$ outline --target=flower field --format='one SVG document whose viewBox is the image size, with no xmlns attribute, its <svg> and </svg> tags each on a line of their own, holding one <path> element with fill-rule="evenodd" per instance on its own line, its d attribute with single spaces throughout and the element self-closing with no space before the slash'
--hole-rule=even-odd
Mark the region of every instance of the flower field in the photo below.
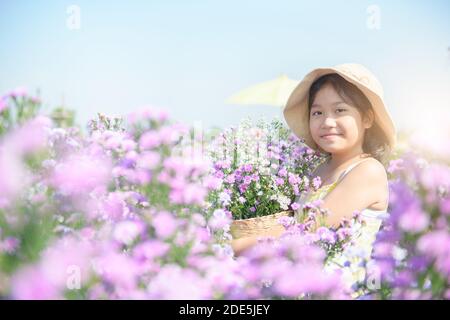
<svg viewBox="0 0 450 320">
<path fill-rule="evenodd" d="M 301 203 L 296 200 L 305 192 L 318 189 L 322 181 L 311 177 L 312 171 L 322 159 L 321 155 L 308 148 L 279 121 L 241 121 L 238 125 L 213 133 L 196 134 L 193 128 L 173 121 L 164 110 L 141 110 L 116 119 L 101 115 L 88 123 L 85 131 L 61 115 L 61 110 L 45 116 L 41 111 L 41 100 L 19 88 L 0 97 L 0 298 L 5 299 L 388 299 L 450 299 L 450 173 L 449 160 L 410 148 L 398 149 L 388 164 L 390 199 L 388 212 L 369 255 L 351 249 L 352 237 L 363 223 L 358 213 L 335 229 L 320 226 L 321 217 L 329 213 L 319 208 L 320 202 Z M 232 221 L 302 208 L 302 220 L 286 216 L 279 220 L 286 232 L 279 238 L 262 238 L 257 245 L 236 257 L 230 246 Z M 346 260 L 340 268 L 331 268 L 330 263 L 337 255 Z M 345 273 L 357 274 L 356 281 L 346 281 Z"/>
</svg>

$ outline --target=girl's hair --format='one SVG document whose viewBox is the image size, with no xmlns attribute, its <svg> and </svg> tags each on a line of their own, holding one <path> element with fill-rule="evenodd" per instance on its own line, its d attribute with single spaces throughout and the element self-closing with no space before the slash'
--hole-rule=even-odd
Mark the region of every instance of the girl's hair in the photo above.
<svg viewBox="0 0 450 320">
<path fill-rule="evenodd" d="M 310 115 L 311 106 L 315 98 L 318 91 L 326 84 L 330 84 L 345 102 L 357 108 L 358 111 L 363 119 L 368 116 L 370 111 L 375 116 L 370 102 L 364 94 L 353 84 L 347 81 L 342 77 L 335 73 L 331 74 L 327 74 L 320 77 L 312 84 L 309 90 L 308 113 L 308 120 Z M 392 150 L 389 146 L 387 137 L 376 121 L 374 121 L 372 126 L 364 131 L 365 133 L 362 147 L 364 152 L 369 154 L 386 166 L 388 161 L 389 156 Z"/>
</svg>

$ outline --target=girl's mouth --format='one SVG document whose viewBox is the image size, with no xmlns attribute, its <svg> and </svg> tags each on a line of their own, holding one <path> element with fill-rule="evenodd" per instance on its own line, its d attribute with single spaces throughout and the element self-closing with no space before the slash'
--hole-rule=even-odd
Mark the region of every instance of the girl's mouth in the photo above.
<svg viewBox="0 0 450 320">
<path fill-rule="evenodd" d="M 325 139 L 331 139 L 338 136 L 341 136 L 341 134 L 330 134 L 326 135 L 320 137 L 322 138 Z"/>
</svg>

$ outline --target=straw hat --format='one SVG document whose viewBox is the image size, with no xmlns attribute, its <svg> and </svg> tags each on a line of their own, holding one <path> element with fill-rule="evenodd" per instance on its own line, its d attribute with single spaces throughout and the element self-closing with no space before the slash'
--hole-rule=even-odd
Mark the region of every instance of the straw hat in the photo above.
<svg viewBox="0 0 450 320">
<path fill-rule="evenodd" d="M 353 84 L 367 97 L 371 104 L 375 115 L 374 121 L 378 124 L 387 137 L 389 146 L 393 149 L 396 142 L 396 130 L 391 117 L 383 101 L 383 89 L 380 83 L 372 73 L 362 65 L 354 63 L 346 63 L 332 67 L 318 68 L 308 73 L 292 92 L 288 100 L 283 112 L 286 122 L 292 130 L 299 138 L 303 138 L 308 146 L 315 150 L 318 148 L 310 135 L 309 124 L 308 100 L 310 88 L 314 81 L 323 75 L 335 73 L 343 77 L 344 79 Z"/>
</svg>

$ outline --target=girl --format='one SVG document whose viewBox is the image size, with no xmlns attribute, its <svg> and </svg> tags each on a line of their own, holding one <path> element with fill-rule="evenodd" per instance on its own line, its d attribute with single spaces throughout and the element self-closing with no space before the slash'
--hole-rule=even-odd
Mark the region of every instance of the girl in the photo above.
<svg viewBox="0 0 450 320">
<path fill-rule="evenodd" d="M 383 101 L 383 91 L 381 85 L 372 73 L 361 65 L 350 63 L 328 68 L 318 68 L 307 74 L 292 93 L 284 110 L 284 115 L 288 125 L 298 137 L 303 139 L 308 146 L 327 155 L 325 162 L 318 166 L 313 174 L 321 178 L 322 186 L 315 192 L 304 195 L 298 200 L 302 203 L 319 199 L 323 200 L 322 208 L 330 209 L 330 214 L 326 219 L 326 225 L 333 227 L 337 227 L 344 218 L 351 218 L 355 211 L 360 211 L 366 223 L 365 229 L 361 231 L 361 246 L 371 245 L 381 223 L 381 217 L 386 214 L 389 198 L 389 191 L 386 171 L 384 166 L 396 140 L 395 127 Z M 259 237 L 249 237 L 233 240 L 231 244 L 236 256 L 256 243 Z M 279 228 L 275 228 L 260 236 L 279 236 L 284 232 Z"/>
</svg>

